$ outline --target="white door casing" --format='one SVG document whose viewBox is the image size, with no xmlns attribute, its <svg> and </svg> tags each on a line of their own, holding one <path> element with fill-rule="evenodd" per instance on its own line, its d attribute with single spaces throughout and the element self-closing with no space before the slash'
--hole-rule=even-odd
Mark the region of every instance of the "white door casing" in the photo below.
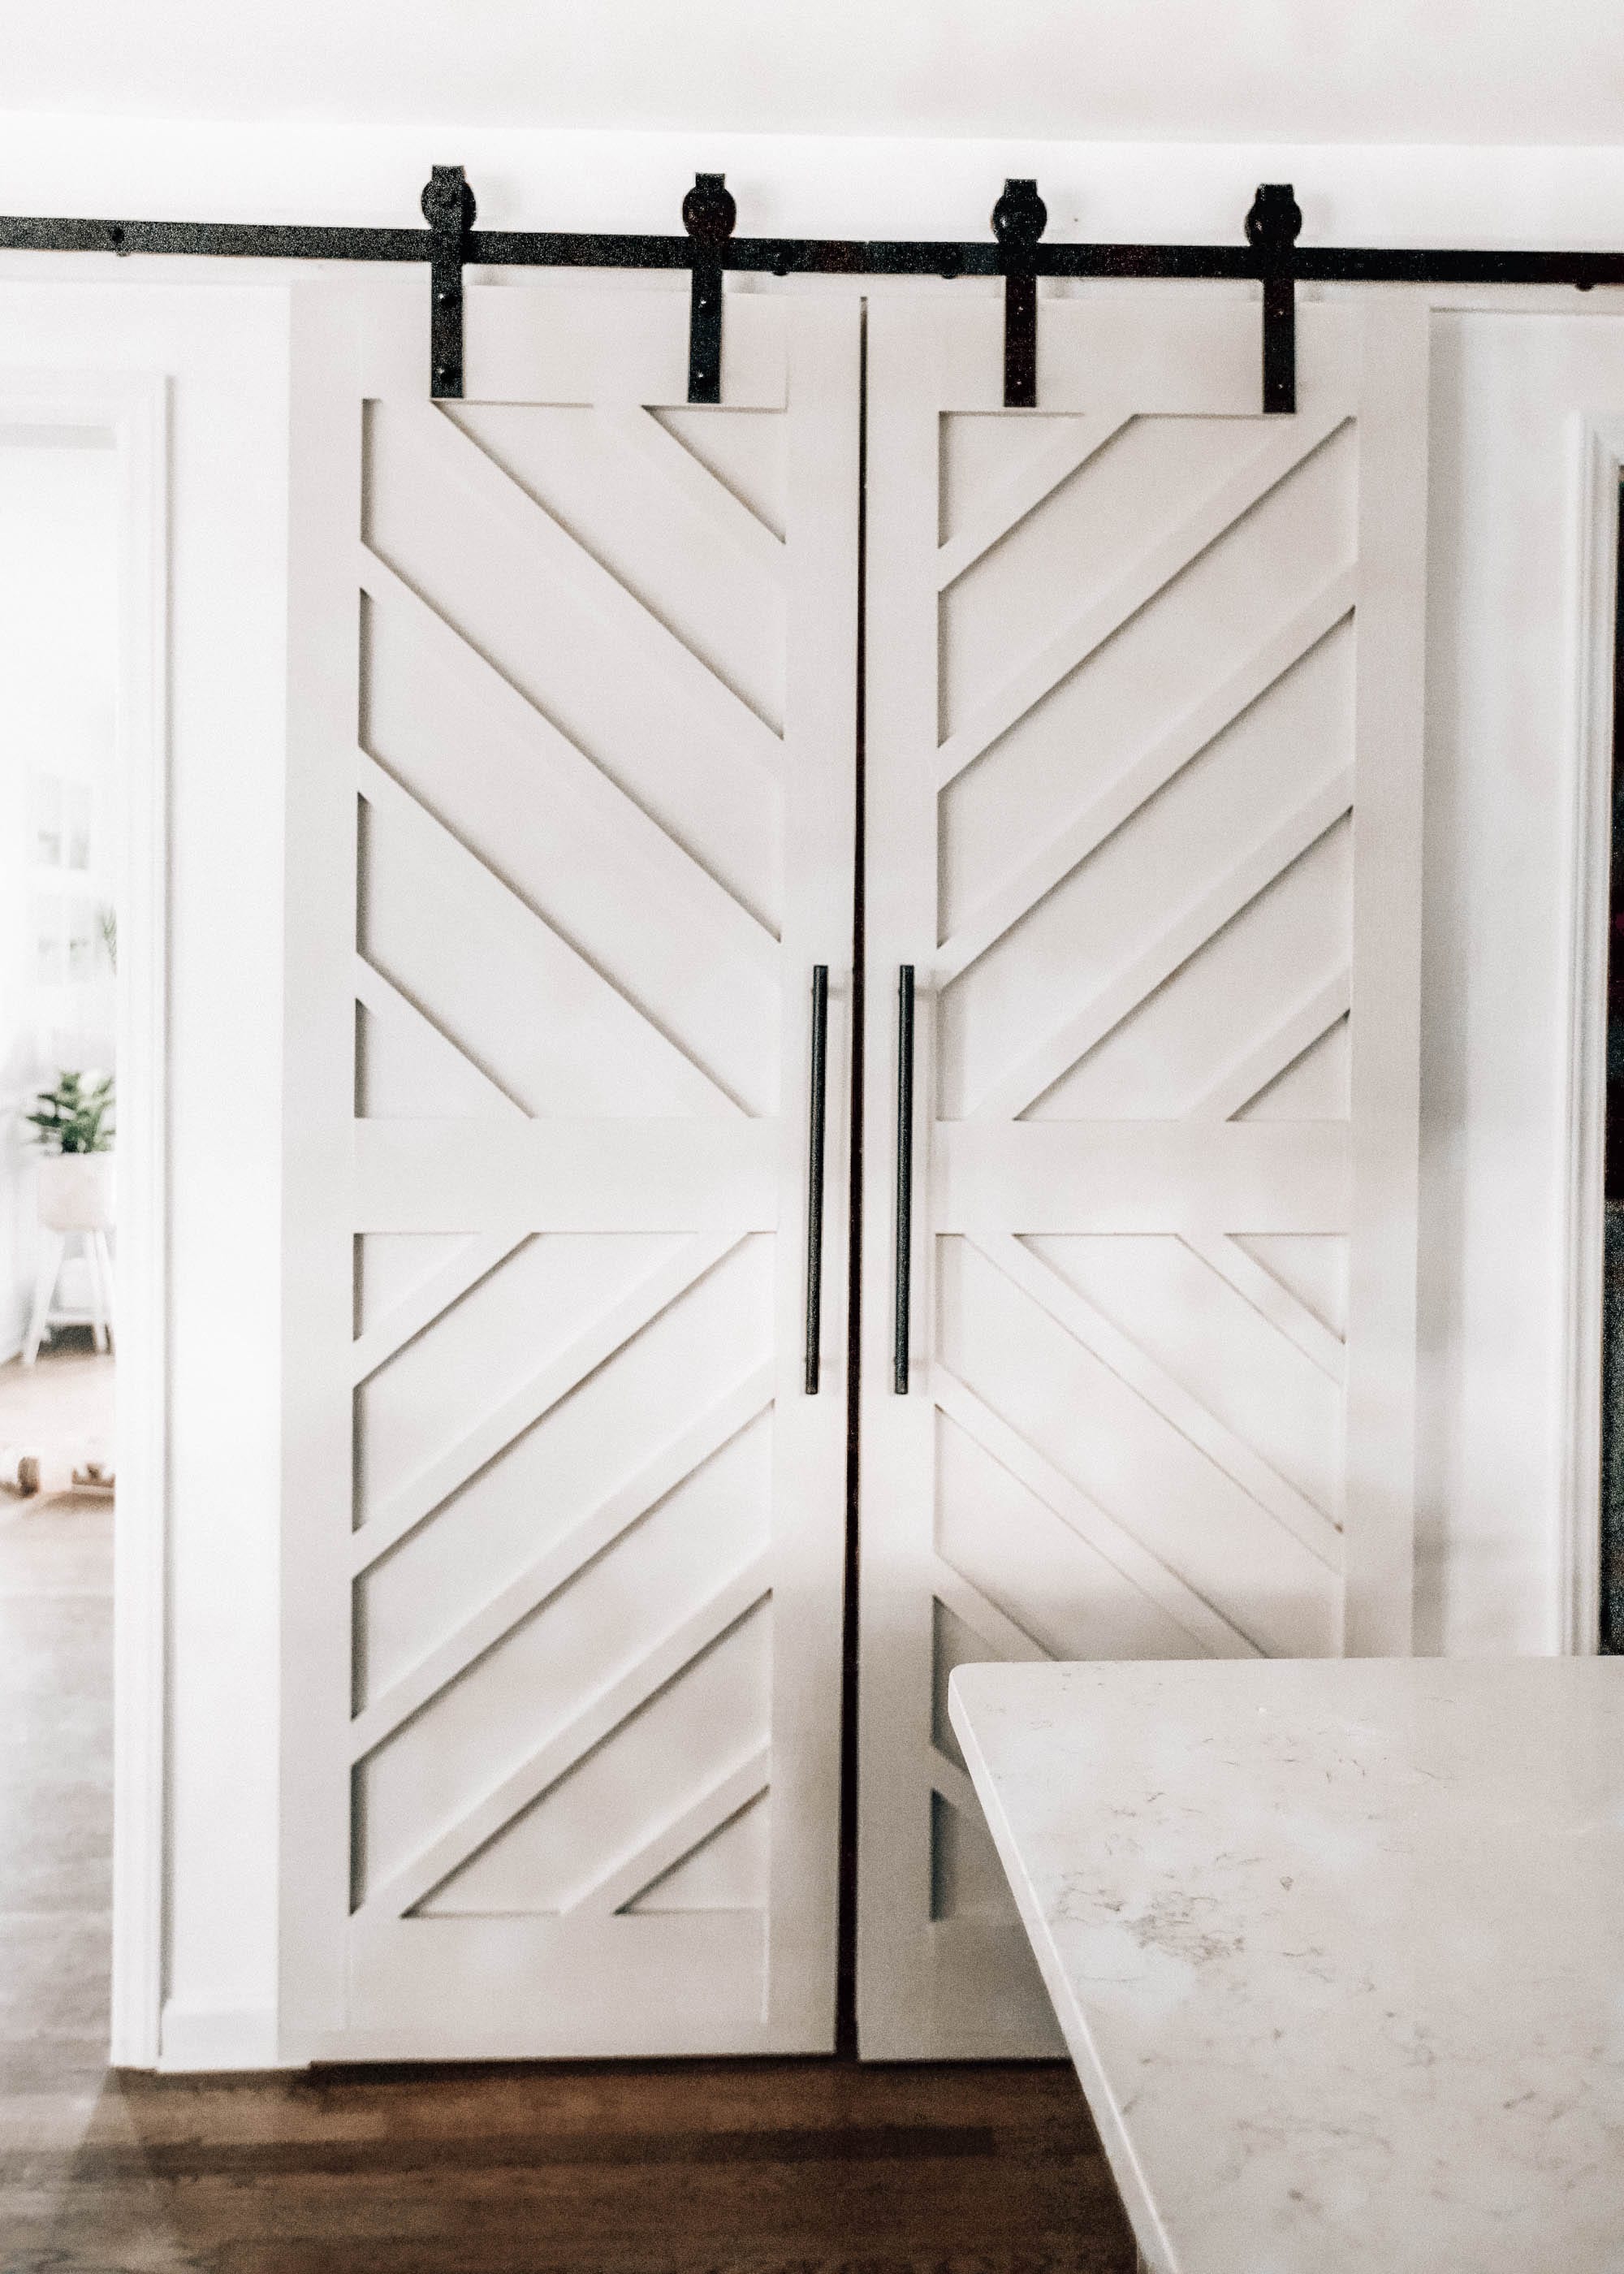
<svg viewBox="0 0 1624 2274">
<path fill-rule="evenodd" d="M 722 409 L 686 405 L 687 298 L 666 291 L 469 290 L 464 403 L 428 402 L 422 296 L 309 287 L 295 297 L 288 872 L 282 2040 L 287 2059 L 819 2051 L 833 2042 L 846 1389 L 846 1271 L 858 485 L 859 310 L 815 298 L 730 302 Z M 812 975 L 830 968 L 821 1381 L 802 1387 Z"/>
<path fill-rule="evenodd" d="M 966 1659 L 1407 1653 L 1410 1638 L 1426 370 L 1425 311 L 1393 302 L 1299 310 L 1297 414 L 1259 416 L 1256 307 L 1185 297 L 1046 303 L 1040 316 L 1039 411 L 1002 411 L 997 304 L 885 303 L 870 312 L 868 344 L 867 1003 L 862 1295 L 859 2030 L 870 2059 L 1059 2052 L 1062 2047 L 945 1719 L 946 1675 Z M 908 1392 L 893 1388 L 899 968 L 910 967 L 916 997 Z"/>
</svg>

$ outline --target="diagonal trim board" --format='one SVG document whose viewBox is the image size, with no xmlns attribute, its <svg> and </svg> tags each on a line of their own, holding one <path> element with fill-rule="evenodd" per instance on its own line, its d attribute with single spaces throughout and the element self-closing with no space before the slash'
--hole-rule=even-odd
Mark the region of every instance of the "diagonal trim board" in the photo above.
<svg viewBox="0 0 1624 2274">
<path fill-rule="evenodd" d="M 938 785 L 944 787 L 1092 653 L 1349 422 L 1345 410 L 1303 419 L 1300 426 L 1272 433 L 1247 463 L 1222 481 L 1185 520 L 1142 554 L 1110 589 L 973 712 L 965 723 L 939 745 Z"/>
<path fill-rule="evenodd" d="M 942 1753 L 933 1743 L 929 1749 L 927 1776 L 929 1783 L 939 1797 L 967 1816 L 972 1823 L 980 1824 L 983 1819 L 983 1814 L 968 1776 Z"/>
<path fill-rule="evenodd" d="M 1232 1118 L 1265 1090 L 1350 1012 L 1351 1002 L 1351 973 L 1345 968 L 1298 1002 L 1272 1031 L 1238 1053 L 1187 1111 L 1185 1118 L 1219 1123 Z"/>
<path fill-rule="evenodd" d="M 563 1903 L 564 1913 L 608 1916 L 624 1909 L 770 1788 L 771 1764 L 771 1744 L 762 1743 L 599 1876 Z"/>
<path fill-rule="evenodd" d="M 691 715 L 694 727 L 778 777 L 785 764 L 780 738 L 542 506 L 505 473 L 471 436 L 432 405 L 399 401 L 390 405 L 426 458 L 515 536 L 552 578 L 587 601 L 625 656 L 627 667 L 657 674 Z"/>
<path fill-rule="evenodd" d="M 357 1386 L 367 1380 L 410 1341 L 451 1307 L 523 1244 L 524 1234 L 516 1238 L 501 1233 L 470 1236 L 440 1268 L 418 1284 L 351 1344 L 351 1381 Z"/>
<path fill-rule="evenodd" d="M 1124 1578 L 1161 1608 L 1207 1653 L 1222 1658 L 1262 1655 L 1260 1647 L 1056 1468 L 962 1382 L 938 1365 L 932 1375 L 932 1395 L 939 1408 Z"/>
<path fill-rule="evenodd" d="M 599 425 L 614 435 L 628 451 L 642 457 L 664 484 L 678 492 L 761 575 L 774 582 L 783 579 L 788 550 L 785 542 L 681 443 L 649 410 L 640 405 L 602 403 L 595 407 L 594 417 Z"/>
<path fill-rule="evenodd" d="M 1316 792 L 1220 878 L 1198 895 L 1137 958 L 1098 990 L 1091 1001 L 994 1085 L 966 1117 L 976 1120 L 1014 1119 L 1029 1108 L 1138 1005 L 1353 809 L 1354 771 L 1348 767 Z"/>
<path fill-rule="evenodd" d="M 703 1603 L 676 1623 L 648 1653 L 602 1687 L 553 1736 L 366 1898 L 356 1915 L 365 1919 L 399 1918 L 423 1901 L 632 1713 L 645 1704 L 771 1592 L 770 1558 L 756 1556 Z"/>
<path fill-rule="evenodd" d="M 1055 436 L 998 484 L 982 505 L 951 538 L 937 547 L 935 578 L 939 591 L 944 591 L 1119 433 L 1131 421 L 1133 413 L 1101 410 L 1070 418 Z"/>
<path fill-rule="evenodd" d="M 944 987 L 970 967 L 1278 682 L 1351 612 L 1357 600 L 1357 573 L 1350 569 L 1335 577 L 1105 788 L 1094 800 L 997 886 L 941 946 L 932 963 L 936 983 Z"/>
<path fill-rule="evenodd" d="M 355 990 L 357 1001 L 376 1018 L 452 1052 L 479 1079 L 489 1098 L 493 1111 L 509 1118 L 525 1118 L 525 1108 L 501 1085 L 500 1081 L 472 1057 L 463 1043 L 454 1038 L 363 955 L 355 958 Z"/>
<path fill-rule="evenodd" d="M 738 1244 L 741 1235 L 727 1231 L 693 1239 L 605 1310 L 516 1393 L 399 1490 L 351 1536 L 351 1574 L 360 1576 L 578 1383 L 710 1271 Z"/>
<path fill-rule="evenodd" d="M 563 1586 L 766 1409 L 772 1400 L 771 1368 L 763 1366 L 735 1386 L 687 1427 L 638 1472 L 622 1482 L 552 1547 L 357 1714 L 351 1725 L 351 1757 L 358 1762 Z"/>
<path fill-rule="evenodd" d="M 694 907 L 694 922 L 713 937 L 717 952 L 758 959 L 770 956 L 777 943 L 769 926 L 675 838 L 381 558 L 357 542 L 357 580 L 374 606 L 397 613 L 436 673 L 456 681 L 468 704 L 487 713 L 492 727 L 515 745 L 527 766 L 543 766 L 579 809 L 586 825 L 614 846 L 635 889 L 646 878 L 664 897 L 686 900 Z"/>
<path fill-rule="evenodd" d="M 1345 1385 L 1347 1353 L 1344 1344 L 1278 1279 L 1253 1259 L 1227 1233 L 1205 1232 L 1182 1225 L 1176 1236 L 1232 1289 L 1337 1386 Z"/>
<path fill-rule="evenodd" d="M 969 1236 L 972 1246 L 1135 1393 L 1165 1426 L 1177 1432 L 1331 1570 L 1341 1570 L 1340 1542 L 1334 1521 L 1182 1385 L 1147 1352 L 1011 1233 L 978 1232 Z"/>
<path fill-rule="evenodd" d="M 646 1006 L 631 997 L 547 919 L 506 878 L 463 844 L 461 839 L 363 749 L 357 749 L 360 794 L 370 803 L 383 808 L 433 843 L 437 858 L 468 867 L 510 900 L 532 922 L 547 934 L 581 968 L 646 1028 L 654 1046 L 666 1048 L 736 1113 L 746 1110 L 714 1073 L 666 1029 Z"/>
<path fill-rule="evenodd" d="M 1020 1663 L 1047 1661 L 1049 1655 L 1015 1620 L 992 1602 L 981 1590 L 938 1555 L 932 1561 L 931 1592 L 939 1602 L 1005 1660 Z"/>
</svg>

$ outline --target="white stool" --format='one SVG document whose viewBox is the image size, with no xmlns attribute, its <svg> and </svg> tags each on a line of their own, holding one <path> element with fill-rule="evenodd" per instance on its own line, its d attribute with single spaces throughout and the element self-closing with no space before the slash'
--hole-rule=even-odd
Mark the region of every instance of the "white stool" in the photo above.
<svg viewBox="0 0 1624 2274">
<path fill-rule="evenodd" d="M 48 1329 L 61 1324 L 89 1324 L 96 1351 L 109 1351 L 112 1340 L 114 1272 L 108 1235 L 113 1221 L 110 1154 L 46 1156 L 41 1162 L 39 1189 L 40 1250 L 34 1304 L 21 1358 L 26 1367 L 34 1364 Z M 88 1309 L 70 1310 L 56 1306 L 57 1287 L 70 1239 L 77 1239 L 91 1288 Z"/>
</svg>

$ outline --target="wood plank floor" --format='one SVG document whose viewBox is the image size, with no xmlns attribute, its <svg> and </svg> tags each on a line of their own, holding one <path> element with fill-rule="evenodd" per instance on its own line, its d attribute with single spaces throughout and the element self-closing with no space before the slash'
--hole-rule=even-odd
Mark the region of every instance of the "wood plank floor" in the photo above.
<svg viewBox="0 0 1624 2274">
<path fill-rule="evenodd" d="M 105 1509 L 65 1500 L 0 1503 L 0 2274 L 1132 2274 L 1133 2248 L 1073 2077 L 1063 2065 L 873 2068 L 830 2060 L 322 2070 L 289 2074 L 177 2078 L 110 2073 L 105 2068 L 110 1751 L 110 1552 Z"/>
<path fill-rule="evenodd" d="M 554 2067 L 504 2072 L 333 2073 L 227 2081 L 70 2075 L 47 2063 L 10 2081 L 0 2112 L 5 2178 L 0 2188 L 0 2265 L 12 2274 L 1131 2274 L 1132 2249 L 1070 2074 L 1059 2068 L 871 2069 L 812 2062 Z"/>
</svg>

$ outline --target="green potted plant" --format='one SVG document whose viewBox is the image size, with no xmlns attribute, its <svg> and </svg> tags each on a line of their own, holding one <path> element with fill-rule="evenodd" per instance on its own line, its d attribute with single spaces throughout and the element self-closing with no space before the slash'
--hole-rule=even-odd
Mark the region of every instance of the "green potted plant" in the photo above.
<svg viewBox="0 0 1624 2274">
<path fill-rule="evenodd" d="M 23 1117 L 35 1130 L 45 1156 L 40 1163 L 39 1211 L 41 1222 L 50 1231 L 105 1231 L 113 1222 L 112 1156 L 115 1132 L 113 1078 L 64 1069 L 54 1087 L 38 1093 L 34 1109 Z"/>
</svg>

